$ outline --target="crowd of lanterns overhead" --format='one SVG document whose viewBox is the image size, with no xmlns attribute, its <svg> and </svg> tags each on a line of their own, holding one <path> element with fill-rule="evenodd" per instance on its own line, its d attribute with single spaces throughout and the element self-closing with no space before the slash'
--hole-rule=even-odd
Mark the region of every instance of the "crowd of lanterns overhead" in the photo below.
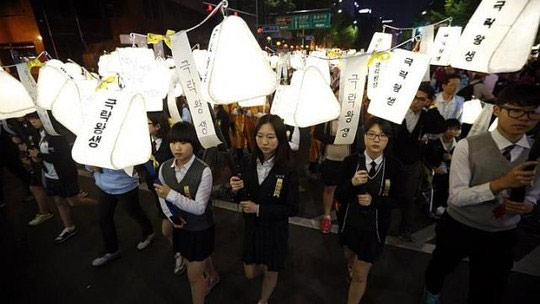
<svg viewBox="0 0 540 304">
<path fill-rule="evenodd" d="M 284 43 L 278 53 L 269 53 L 262 50 L 246 23 L 239 16 L 226 16 L 214 31 L 210 50 L 192 50 L 199 75 L 202 79 L 201 94 L 204 103 L 223 104 L 238 102 L 243 106 L 252 106 L 264 104 L 266 96 L 275 92 L 271 113 L 281 116 L 287 124 L 300 127 L 306 127 L 336 119 L 342 115 L 340 102 L 330 87 L 330 68 L 336 66 L 342 68 L 347 65 L 347 59 L 356 56 L 370 56 L 369 64 L 377 64 L 378 69 L 370 68 L 368 78 L 377 70 L 379 82 L 390 82 L 394 79 L 384 71 L 394 68 L 388 64 L 394 52 L 387 47 L 370 50 L 366 53 L 348 50 L 318 48 L 307 54 L 308 45 L 288 45 Z M 120 119 L 121 124 L 133 117 L 144 117 L 144 111 L 162 111 L 164 98 L 174 99 L 190 88 L 181 83 L 173 59 L 156 57 L 151 49 L 128 47 L 100 56 L 98 74 L 91 73 L 74 62 L 62 62 L 58 60 L 47 60 L 39 69 L 37 84 L 22 83 L 4 70 L 0 68 L 0 119 L 19 117 L 38 109 L 47 110 L 59 122 L 76 135 L 80 135 L 94 125 L 98 101 L 114 95 L 123 94 L 117 101 L 131 103 Z M 534 29 L 538 28 L 540 9 L 540 0 L 523 0 L 507 3 L 507 10 L 502 10 L 504 22 L 501 26 L 486 29 L 480 19 L 493 11 L 494 0 L 483 0 L 462 34 L 459 27 L 441 27 L 433 40 L 429 41 L 421 34 L 424 56 L 429 59 L 425 65 L 418 66 L 415 73 L 425 74 L 429 64 L 452 65 L 459 68 L 485 72 L 510 72 L 519 70 L 525 63 L 536 35 Z M 139 156 L 126 158 L 123 151 L 115 156 L 117 163 L 105 162 L 98 165 L 117 169 L 126 166 L 131 166 L 148 156 L 150 150 L 147 130 L 139 126 L 127 131 L 122 128 L 115 129 L 115 144 L 128 144 L 130 140 L 138 140 L 142 148 L 137 151 L 129 150 Z M 467 105 L 467 120 L 472 121 L 480 114 L 478 103 Z M 496 40 L 484 46 L 478 45 L 475 33 L 483 33 Z M 373 111 L 382 117 L 398 122 L 402 115 Z M 454 29 L 454 39 L 441 45 L 445 30 Z M 371 94 L 368 80 L 368 93 L 374 107 L 387 102 Z M 447 61 L 437 63 L 437 52 L 447 51 Z M 111 160 L 115 147 L 103 152 L 102 158 Z M 416 77 L 413 83 L 405 83 L 412 88 L 417 87 L 422 78 Z M 407 108 L 411 99 L 402 94 L 403 100 L 402 108 Z M 172 32 L 161 37 L 169 46 Z M 472 51 L 476 54 L 474 63 L 466 58 Z M 404 57 L 413 52 L 400 50 Z M 123 157 L 129 161 L 120 162 Z M 359 105 L 363 99 L 356 100 Z M 431 26 L 432 35 L 436 34 Z"/>
</svg>

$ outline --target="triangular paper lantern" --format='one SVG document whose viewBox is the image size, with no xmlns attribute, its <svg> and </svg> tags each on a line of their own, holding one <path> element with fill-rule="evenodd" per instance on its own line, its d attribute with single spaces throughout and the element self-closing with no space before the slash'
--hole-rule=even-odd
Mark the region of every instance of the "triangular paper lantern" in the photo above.
<svg viewBox="0 0 540 304">
<path fill-rule="evenodd" d="M 61 61 L 55 60 L 51 60 L 46 62 L 44 66 L 40 68 L 37 85 L 37 99 L 36 101 L 37 105 L 46 110 L 51 110 L 53 102 L 64 85 L 74 85 L 72 81 L 73 77 L 69 75 Z"/>
<path fill-rule="evenodd" d="M 116 75 L 121 72 L 121 69 L 119 60 L 118 56 L 118 52 L 114 51 L 108 54 L 101 55 L 98 62 L 98 72 L 100 76 L 105 77 L 112 76 Z"/>
<path fill-rule="evenodd" d="M 294 53 L 291 57 L 290 61 L 292 69 L 299 70 L 304 69 L 305 66 L 304 61 L 302 54 L 296 53 Z"/>
<path fill-rule="evenodd" d="M 20 117 L 35 111 L 35 106 L 30 96 L 27 91 L 21 83 L 0 67 L 0 119 L 4 119 Z"/>
<path fill-rule="evenodd" d="M 209 48 L 210 63 L 207 77 L 203 77 L 203 82 L 207 84 L 209 95 L 212 101 L 218 104 L 225 104 L 268 95 L 275 91 L 277 84 L 274 73 L 262 54 L 258 43 L 247 25 L 239 16 L 229 16 L 213 31 L 214 41 L 211 41 Z M 207 86 L 203 84 L 202 89 Z"/>
<path fill-rule="evenodd" d="M 296 108 L 298 100 L 298 94 L 299 88 L 288 85 L 279 85 L 274 95 L 274 97 L 270 111 L 270 113 L 278 116 L 283 119 L 284 123 L 292 126 L 296 126 L 296 122 L 294 120 L 294 115 Z"/>
<path fill-rule="evenodd" d="M 340 114 L 340 105 L 325 78 L 317 68 L 312 66 L 306 68 L 303 74 L 297 105 L 294 117 L 297 126 L 302 128 L 315 125 L 336 119 Z"/>
<path fill-rule="evenodd" d="M 452 54 L 451 65 L 457 68 L 486 73 L 495 73 L 514 72 L 519 70 L 526 64 L 530 50 L 535 40 L 540 21 L 540 0 L 519 0 L 507 1 L 483 0 L 480 4 L 465 28 L 458 47 Z"/>
<path fill-rule="evenodd" d="M 154 52 L 150 49 L 146 48 L 117 48 L 121 71 L 120 75 L 124 84 L 126 89 L 142 94 L 146 105 L 147 111 L 160 111 L 164 108 L 162 99 L 167 95 L 169 86 L 169 80 L 170 74 L 167 68 L 163 65 L 158 64 L 155 58 Z"/>
<path fill-rule="evenodd" d="M 202 50 L 196 49 L 194 50 L 193 51 L 193 56 L 200 76 L 203 77 L 205 73 L 207 66 L 208 55 L 208 51 L 206 50 Z"/>
<path fill-rule="evenodd" d="M 465 123 L 469 124 L 473 124 L 479 116 L 482 111 L 482 105 L 480 100 L 478 99 L 474 99 L 469 101 L 468 101 L 463 104 L 463 109 L 462 122 Z"/>
<path fill-rule="evenodd" d="M 96 93 L 95 90 L 98 84 L 98 80 L 93 79 L 78 80 L 74 81 L 74 85 L 64 86 L 60 91 L 55 101 L 52 106 L 52 113 L 55 119 L 77 136 L 85 122 L 89 119 L 90 110 L 92 105 L 92 99 Z"/>
<path fill-rule="evenodd" d="M 72 152 L 73 159 L 78 163 L 117 170 L 145 163 L 149 159 L 151 152 L 151 147 L 144 100 L 141 94 L 135 94 L 129 91 L 109 91 L 105 90 L 99 92 L 94 99 L 88 120 L 84 124 L 75 142 Z"/>
<path fill-rule="evenodd" d="M 330 70 L 328 57 L 323 54 L 319 53 L 317 53 L 307 57 L 306 62 L 306 68 L 310 67 L 312 66 L 317 68 L 325 81 L 326 81 L 329 86 L 330 82 Z"/>
</svg>

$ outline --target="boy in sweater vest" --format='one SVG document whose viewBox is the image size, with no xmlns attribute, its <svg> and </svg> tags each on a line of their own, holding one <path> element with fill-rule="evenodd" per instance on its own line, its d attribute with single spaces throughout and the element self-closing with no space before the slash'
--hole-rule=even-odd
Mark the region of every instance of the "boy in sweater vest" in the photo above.
<svg viewBox="0 0 540 304">
<path fill-rule="evenodd" d="M 530 142 L 526 135 L 540 120 L 540 87 L 520 84 L 507 87 L 500 95 L 493 112 L 499 119 L 497 129 L 461 140 L 456 146 L 451 162 L 448 209 L 436 226 L 437 240 L 436 247 L 426 273 L 424 303 L 439 303 L 439 297 L 445 278 L 465 257 L 469 257 L 469 288 L 468 303 L 502 303 L 504 288 L 513 264 L 513 247 L 516 241 L 515 228 L 521 217 L 531 212 L 538 199 L 530 190 L 523 201 L 516 202 L 509 200 L 509 194 L 512 189 L 530 186 L 535 178 L 535 172 L 532 168 L 539 162 L 526 160 L 530 149 Z"/>
</svg>

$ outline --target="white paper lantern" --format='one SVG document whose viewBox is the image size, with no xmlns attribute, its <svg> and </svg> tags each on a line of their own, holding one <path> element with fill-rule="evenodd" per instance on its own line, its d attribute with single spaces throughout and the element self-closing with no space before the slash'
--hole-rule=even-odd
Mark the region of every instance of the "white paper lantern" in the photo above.
<svg viewBox="0 0 540 304">
<path fill-rule="evenodd" d="M 167 95 L 170 73 L 163 65 L 159 65 L 154 56 L 154 52 L 150 49 L 146 48 L 117 48 L 121 71 L 120 75 L 124 84 L 126 89 L 142 94 L 146 105 L 147 111 L 160 111 L 164 108 L 162 99 Z"/>
<path fill-rule="evenodd" d="M 194 51 L 193 49 L 193 54 L 196 66 L 200 76 L 202 77 L 205 73 L 207 67 L 208 55 L 209 57 L 208 52 L 207 50 L 203 50 L 195 49 Z"/>
<path fill-rule="evenodd" d="M 370 100 L 374 100 L 379 90 L 380 84 L 379 83 L 383 76 L 385 70 L 387 66 L 387 61 L 379 60 L 380 59 L 371 60 L 371 64 L 368 69 L 367 95 Z M 374 52 L 385 51 L 391 48 L 392 42 L 392 35 L 388 33 L 375 32 L 373 36 L 367 51 L 369 53 Z"/>
<path fill-rule="evenodd" d="M 55 101 L 52 105 L 52 113 L 56 120 L 76 135 L 78 135 L 85 121 L 89 121 L 90 110 L 92 106 L 92 99 L 96 93 L 96 88 L 99 82 L 95 79 L 74 80 L 74 85 L 64 86 L 60 91 Z"/>
<path fill-rule="evenodd" d="M 311 67 L 311 66 L 316 67 L 319 71 L 323 78 L 327 83 L 329 86 L 331 80 L 330 75 L 330 70 L 329 61 L 327 56 L 319 52 L 313 55 L 308 56 L 306 59 L 306 68 Z"/>
<path fill-rule="evenodd" d="M 397 49 L 392 52 L 390 59 L 387 62 L 387 67 L 379 84 L 380 87 L 375 99 L 371 101 L 368 110 L 369 113 L 376 116 L 393 122 L 397 124 L 401 124 L 413 100 L 424 75 L 429 66 L 429 56 L 421 53 L 407 51 L 402 49 Z"/>
<path fill-rule="evenodd" d="M 276 55 L 272 55 L 271 57 L 270 55 L 270 65 L 272 69 L 276 69 L 279 61 L 280 61 L 280 57 Z"/>
<path fill-rule="evenodd" d="M 296 126 L 296 123 L 294 119 L 294 115 L 298 101 L 299 88 L 288 85 L 279 85 L 274 95 L 274 97 L 270 111 L 271 114 L 277 115 L 284 120 L 285 124 L 293 126 Z"/>
<path fill-rule="evenodd" d="M 77 162 L 83 164 L 118 170 L 144 163 L 149 159 L 151 152 L 150 138 L 148 131 L 145 103 L 142 95 L 127 91 L 109 91 L 105 90 L 97 93 L 90 111 L 90 119 L 85 122 L 75 142 L 72 152 L 73 159 Z"/>
<path fill-rule="evenodd" d="M 480 4 L 465 28 L 458 47 L 452 55 L 451 65 L 457 68 L 488 73 L 514 72 L 520 70 L 527 61 L 530 49 L 534 42 L 540 21 L 540 0 L 519 0 L 507 1 L 483 0 Z"/>
<path fill-rule="evenodd" d="M 463 111 L 462 122 L 465 123 L 469 124 L 473 124 L 479 116 L 482 111 L 482 105 L 480 100 L 478 99 L 474 99 L 469 101 L 468 101 L 463 104 Z"/>
<path fill-rule="evenodd" d="M 310 66 L 312 67 L 307 67 L 303 73 L 294 119 L 296 123 L 295 125 L 302 128 L 315 125 L 336 119 L 340 114 L 340 105 L 325 78 L 317 68 Z"/>
<path fill-rule="evenodd" d="M 44 66 L 40 68 L 37 85 L 37 98 L 36 102 L 38 106 L 46 110 L 51 110 L 52 105 L 61 89 L 65 86 L 73 86 L 72 76 L 68 74 L 62 62 L 57 60 L 51 60 L 46 62 Z"/>
<path fill-rule="evenodd" d="M 431 64 L 434 65 L 448 66 L 450 63 L 450 58 L 453 50 L 457 48 L 459 43 L 460 38 L 462 29 L 461 27 L 440 27 L 437 32 L 431 53 Z"/>
<path fill-rule="evenodd" d="M 0 119 L 4 119 L 20 117 L 35 111 L 35 105 L 27 91 L 21 83 L 0 67 Z"/>
<path fill-rule="evenodd" d="M 203 80 L 202 89 L 208 88 L 208 93 L 212 101 L 218 104 L 225 104 L 268 95 L 275 91 L 277 85 L 274 73 L 262 54 L 258 43 L 247 25 L 239 16 L 227 16 L 223 22 L 214 29 L 213 37 L 209 45 L 210 59 L 209 69 Z"/>
<path fill-rule="evenodd" d="M 100 56 L 98 63 L 98 73 L 103 77 L 113 76 L 116 75 L 121 72 L 121 68 L 119 59 L 118 54 L 119 53 L 115 51 L 111 52 L 111 53 Z"/>
<path fill-rule="evenodd" d="M 305 66 L 304 61 L 302 54 L 298 53 L 295 53 L 291 55 L 290 64 L 291 62 L 291 67 L 296 70 L 299 70 L 304 69 Z"/>
</svg>

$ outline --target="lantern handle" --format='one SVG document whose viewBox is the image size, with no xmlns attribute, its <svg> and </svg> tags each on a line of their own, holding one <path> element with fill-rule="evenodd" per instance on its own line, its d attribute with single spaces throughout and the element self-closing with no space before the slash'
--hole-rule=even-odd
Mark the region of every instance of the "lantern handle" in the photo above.
<svg viewBox="0 0 540 304">
<path fill-rule="evenodd" d="M 227 0 L 223 0 L 215 7 L 205 19 L 198 24 L 184 31 L 187 33 L 199 27 L 205 23 L 219 10 L 223 8 L 224 9 L 226 9 L 228 6 L 228 2 Z M 225 12 L 224 14 L 222 10 L 222 12 L 225 17 Z"/>
</svg>

